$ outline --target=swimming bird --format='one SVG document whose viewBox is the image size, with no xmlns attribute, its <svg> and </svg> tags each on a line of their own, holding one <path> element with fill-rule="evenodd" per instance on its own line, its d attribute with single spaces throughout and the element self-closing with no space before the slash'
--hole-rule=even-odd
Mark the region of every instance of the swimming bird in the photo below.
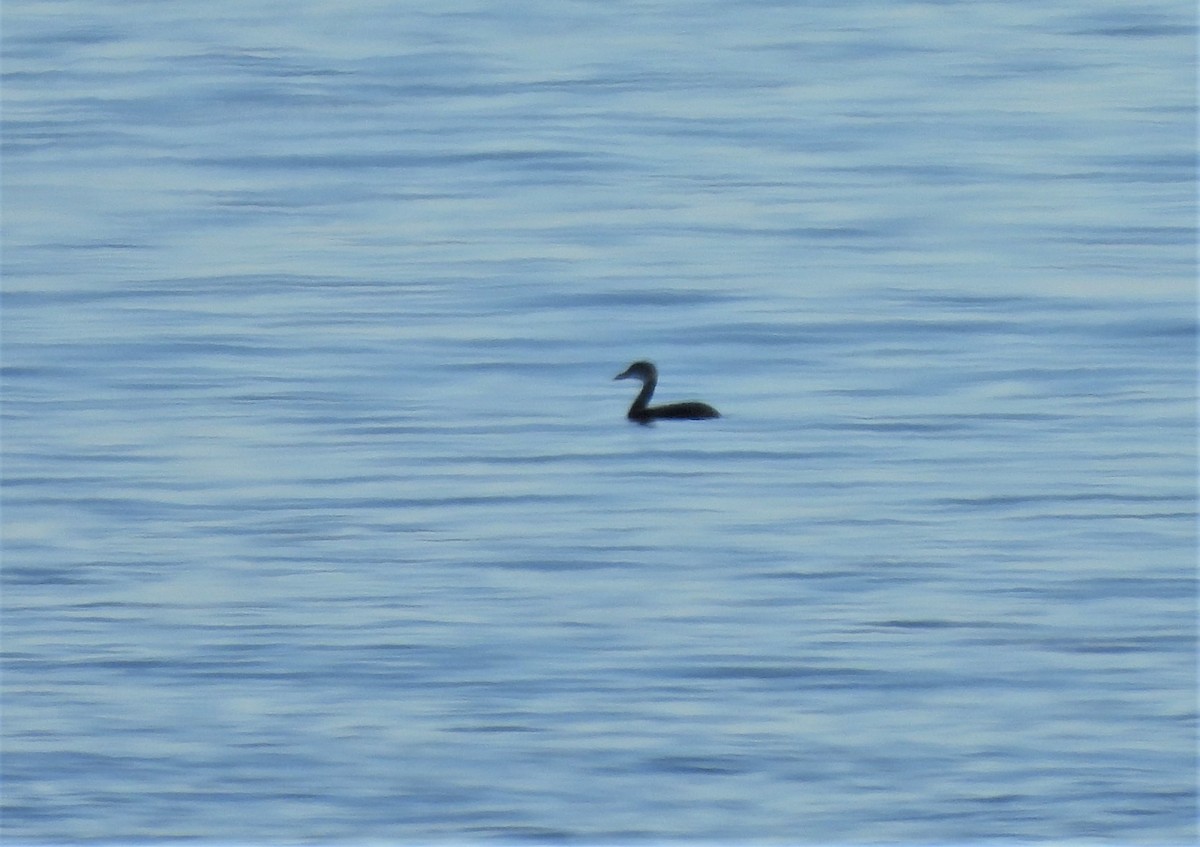
<svg viewBox="0 0 1200 847">
<path fill-rule="evenodd" d="M 720 417 L 719 411 L 706 403 L 692 401 L 649 407 L 648 403 L 656 387 L 658 375 L 655 365 L 647 361 L 638 361 L 633 363 L 623 372 L 615 377 L 614 380 L 633 378 L 641 380 L 644 385 L 627 412 L 628 419 L 645 425 L 657 419 L 707 419 Z"/>
</svg>

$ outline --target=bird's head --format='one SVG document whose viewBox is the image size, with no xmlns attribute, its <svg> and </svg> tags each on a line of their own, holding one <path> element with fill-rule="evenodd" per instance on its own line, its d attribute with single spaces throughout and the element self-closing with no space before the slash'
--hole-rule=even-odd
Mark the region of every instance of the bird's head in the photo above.
<svg viewBox="0 0 1200 847">
<path fill-rule="evenodd" d="M 657 372 L 655 366 L 651 363 L 647 361 L 637 361 L 629 365 L 625 371 L 617 375 L 613 380 L 619 380 L 631 378 L 640 379 L 643 383 L 653 381 L 657 379 Z"/>
</svg>

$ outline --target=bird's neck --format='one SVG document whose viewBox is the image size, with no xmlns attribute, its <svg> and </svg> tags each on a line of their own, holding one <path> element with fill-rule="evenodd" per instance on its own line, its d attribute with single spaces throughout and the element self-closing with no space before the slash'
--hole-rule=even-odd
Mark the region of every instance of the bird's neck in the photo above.
<svg viewBox="0 0 1200 847">
<path fill-rule="evenodd" d="M 633 402 L 629 410 L 629 417 L 636 417 L 645 410 L 654 391 L 656 386 L 656 379 L 652 377 L 643 381 L 643 385 L 641 390 Z"/>
</svg>

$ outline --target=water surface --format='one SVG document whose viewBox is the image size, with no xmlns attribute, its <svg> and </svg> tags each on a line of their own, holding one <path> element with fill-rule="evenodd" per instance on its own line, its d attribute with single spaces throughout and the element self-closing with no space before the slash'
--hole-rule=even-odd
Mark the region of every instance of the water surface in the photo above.
<svg viewBox="0 0 1200 847">
<path fill-rule="evenodd" d="M 1181 3 L 735 3 L 375 4 L 142 4 L 45 0 L 4 8 L 3 563 L 3 835 L 13 843 L 199 840 L 207 842 L 944 843 L 1029 840 L 1188 844 L 1196 834 L 1195 10 Z M 639 357 L 659 363 L 661 400 L 707 400 L 724 418 L 638 427 L 622 419 L 634 387 L 611 378 Z"/>
</svg>

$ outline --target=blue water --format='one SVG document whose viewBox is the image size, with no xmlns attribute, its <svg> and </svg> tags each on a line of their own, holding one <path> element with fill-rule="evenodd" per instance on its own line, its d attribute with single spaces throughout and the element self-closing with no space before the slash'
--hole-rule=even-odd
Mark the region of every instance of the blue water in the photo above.
<svg viewBox="0 0 1200 847">
<path fill-rule="evenodd" d="M 1197 839 L 1195 108 L 1195 8 L 1184 2 L 606 3 L 155 3 L 25 0 L 4 5 L 2 814 L 4 842 L 401 843 L 955 843 L 1035 841 L 1182 844 Z M 633 426 L 622 417 L 636 387 L 611 378 L 639 357 L 659 363 L 661 401 L 701 399 L 721 409 L 721 420 Z"/>
</svg>

